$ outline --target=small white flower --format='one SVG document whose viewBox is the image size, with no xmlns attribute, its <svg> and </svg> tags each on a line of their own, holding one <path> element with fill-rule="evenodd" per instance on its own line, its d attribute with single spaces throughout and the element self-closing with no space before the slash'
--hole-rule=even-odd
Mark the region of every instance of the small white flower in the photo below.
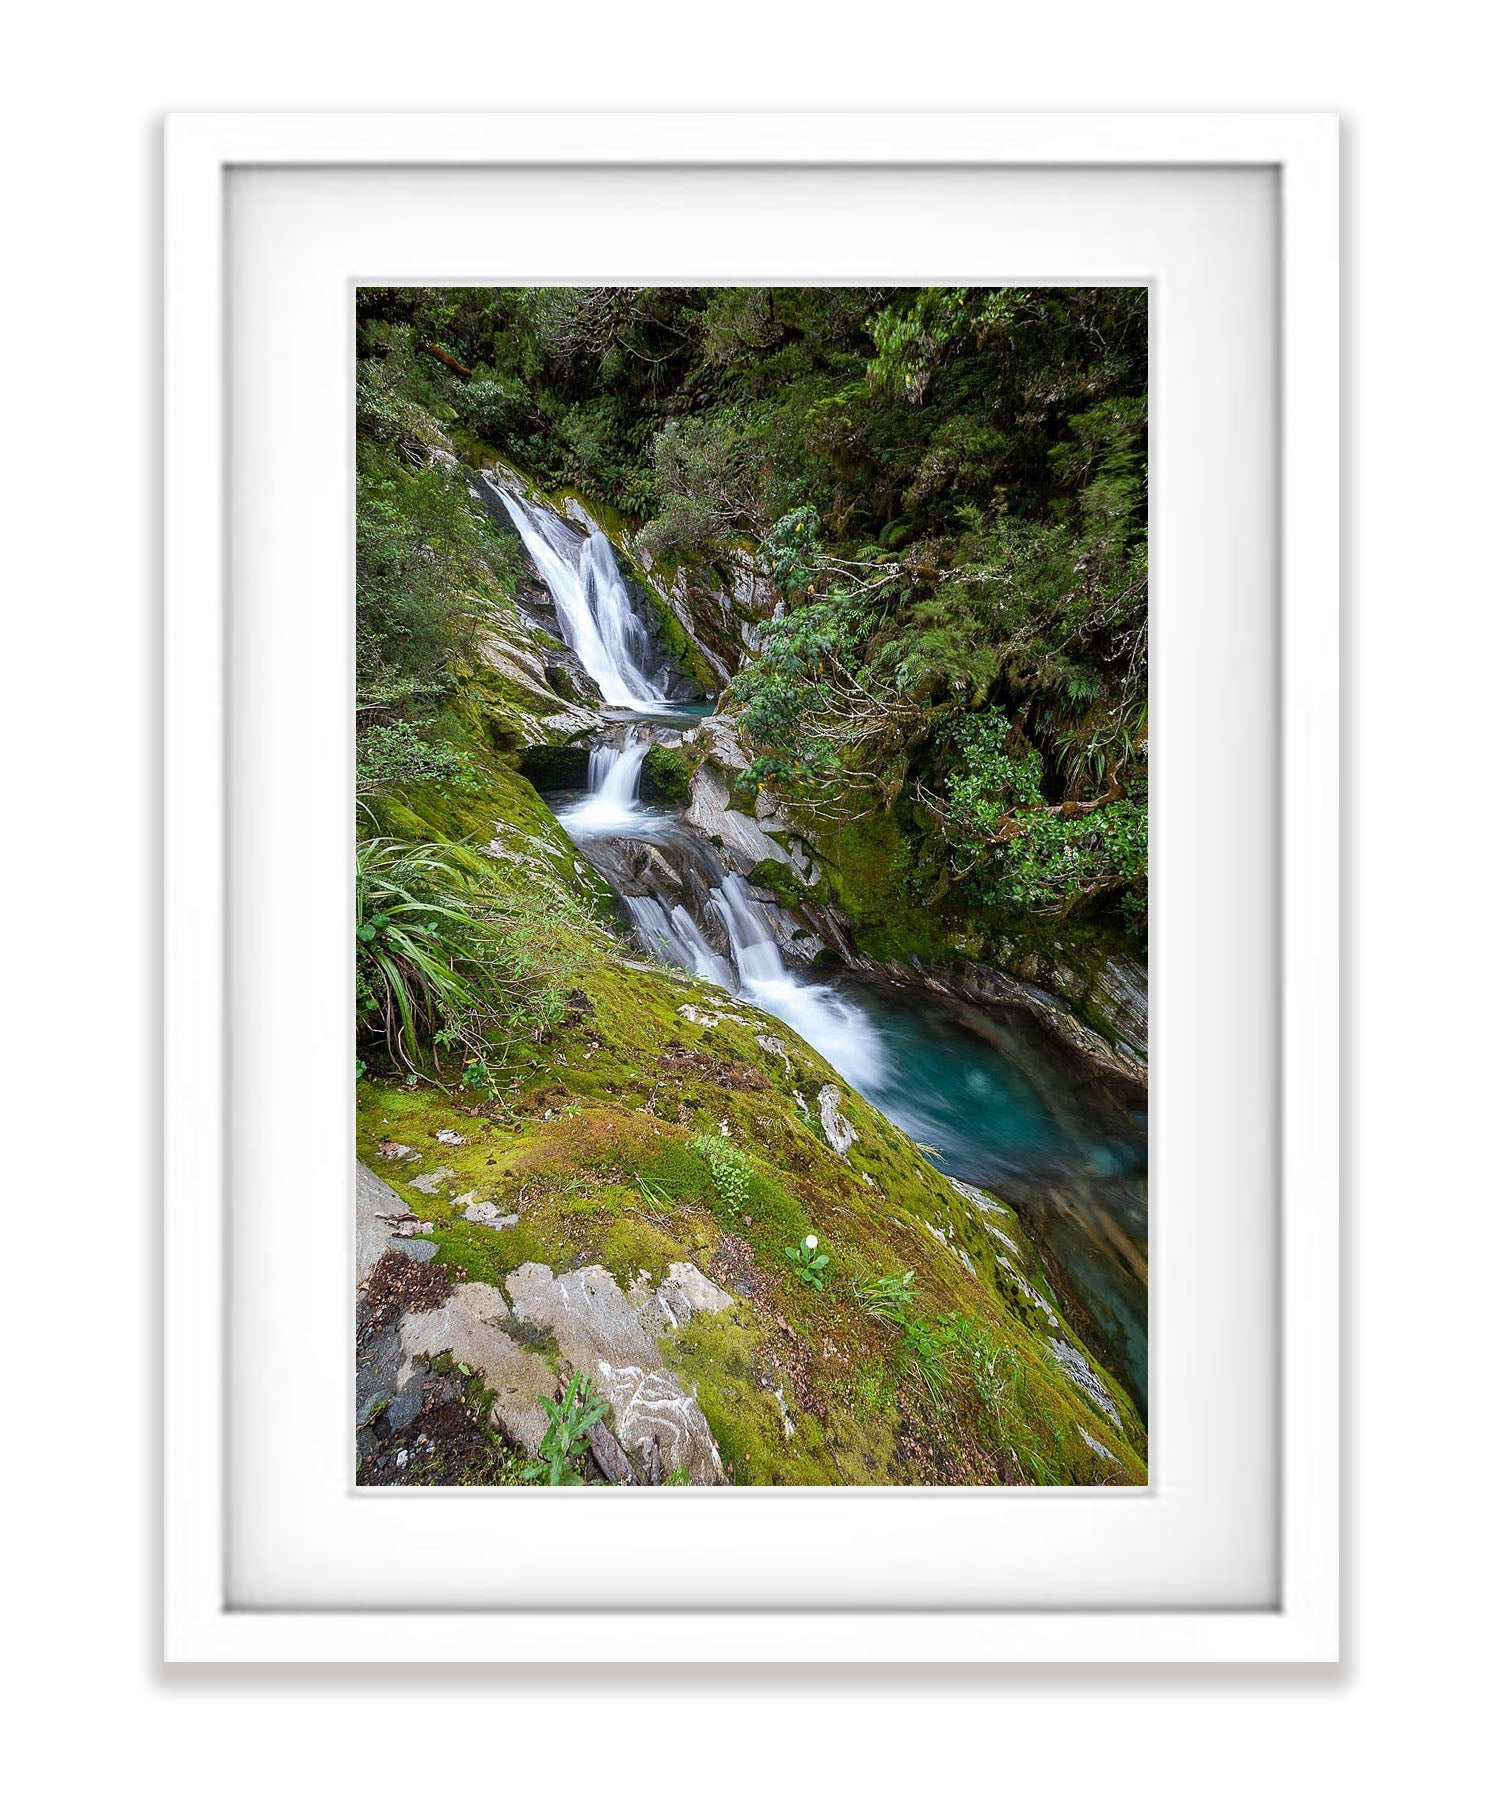
<svg viewBox="0 0 1500 1800">
<path fill-rule="evenodd" d="M 817 1236 L 809 1234 L 805 1240 L 805 1246 L 810 1250 L 816 1250 L 818 1241 Z"/>
</svg>

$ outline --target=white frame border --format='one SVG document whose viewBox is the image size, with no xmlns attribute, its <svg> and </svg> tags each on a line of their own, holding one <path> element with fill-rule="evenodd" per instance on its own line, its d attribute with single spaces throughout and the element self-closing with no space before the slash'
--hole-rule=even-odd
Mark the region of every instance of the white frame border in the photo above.
<svg viewBox="0 0 1500 1800">
<path fill-rule="evenodd" d="M 615 1609 L 594 1614 L 231 1612 L 225 1606 L 226 879 L 225 188 L 229 169 L 248 165 L 859 164 L 1273 166 L 1281 178 L 1281 1606 L 1271 1611 L 694 1613 L 692 1657 L 697 1662 L 1334 1662 L 1339 1655 L 1339 1217 L 1338 1217 L 1338 120 L 1331 114 L 179 114 L 166 127 L 165 403 L 165 1656 L 171 1662 L 680 1661 L 680 1619 Z"/>
</svg>

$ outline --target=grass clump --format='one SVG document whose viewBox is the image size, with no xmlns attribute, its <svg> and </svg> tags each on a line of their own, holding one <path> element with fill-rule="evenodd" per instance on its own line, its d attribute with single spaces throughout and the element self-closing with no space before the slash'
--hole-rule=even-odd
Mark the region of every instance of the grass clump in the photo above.
<svg viewBox="0 0 1500 1800">
<path fill-rule="evenodd" d="M 384 836 L 368 838 L 356 846 L 356 995 L 358 1036 L 365 1051 L 382 1050 L 394 1065 L 414 1075 L 436 1075 L 445 1060 L 487 1065 L 498 1044 L 545 1029 L 562 1017 L 566 987 L 576 965 L 576 952 L 555 913 L 531 907 L 464 845 L 408 842 Z"/>
</svg>

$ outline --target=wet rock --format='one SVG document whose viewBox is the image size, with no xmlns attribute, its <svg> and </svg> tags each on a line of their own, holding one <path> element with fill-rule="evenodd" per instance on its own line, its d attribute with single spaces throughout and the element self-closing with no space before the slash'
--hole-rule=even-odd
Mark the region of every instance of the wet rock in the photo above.
<svg viewBox="0 0 1500 1800">
<path fill-rule="evenodd" d="M 738 874 L 748 876 L 759 863 L 772 859 L 791 868 L 792 860 L 787 850 L 748 815 L 730 807 L 728 785 L 714 765 L 704 763 L 694 773 L 684 822 L 721 846 L 726 859 Z"/>
</svg>

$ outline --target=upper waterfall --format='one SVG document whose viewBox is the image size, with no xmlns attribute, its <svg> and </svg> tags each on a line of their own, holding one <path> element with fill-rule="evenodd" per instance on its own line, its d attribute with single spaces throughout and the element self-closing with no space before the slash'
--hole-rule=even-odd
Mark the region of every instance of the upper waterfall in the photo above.
<svg viewBox="0 0 1500 1800">
<path fill-rule="evenodd" d="M 564 637 L 598 687 L 606 703 L 638 709 L 663 701 L 666 691 L 659 678 L 647 674 L 643 666 L 651 641 L 635 600 L 621 574 L 608 537 L 598 529 L 582 540 L 555 514 L 491 483 L 553 598 Z"/>
</svg>

